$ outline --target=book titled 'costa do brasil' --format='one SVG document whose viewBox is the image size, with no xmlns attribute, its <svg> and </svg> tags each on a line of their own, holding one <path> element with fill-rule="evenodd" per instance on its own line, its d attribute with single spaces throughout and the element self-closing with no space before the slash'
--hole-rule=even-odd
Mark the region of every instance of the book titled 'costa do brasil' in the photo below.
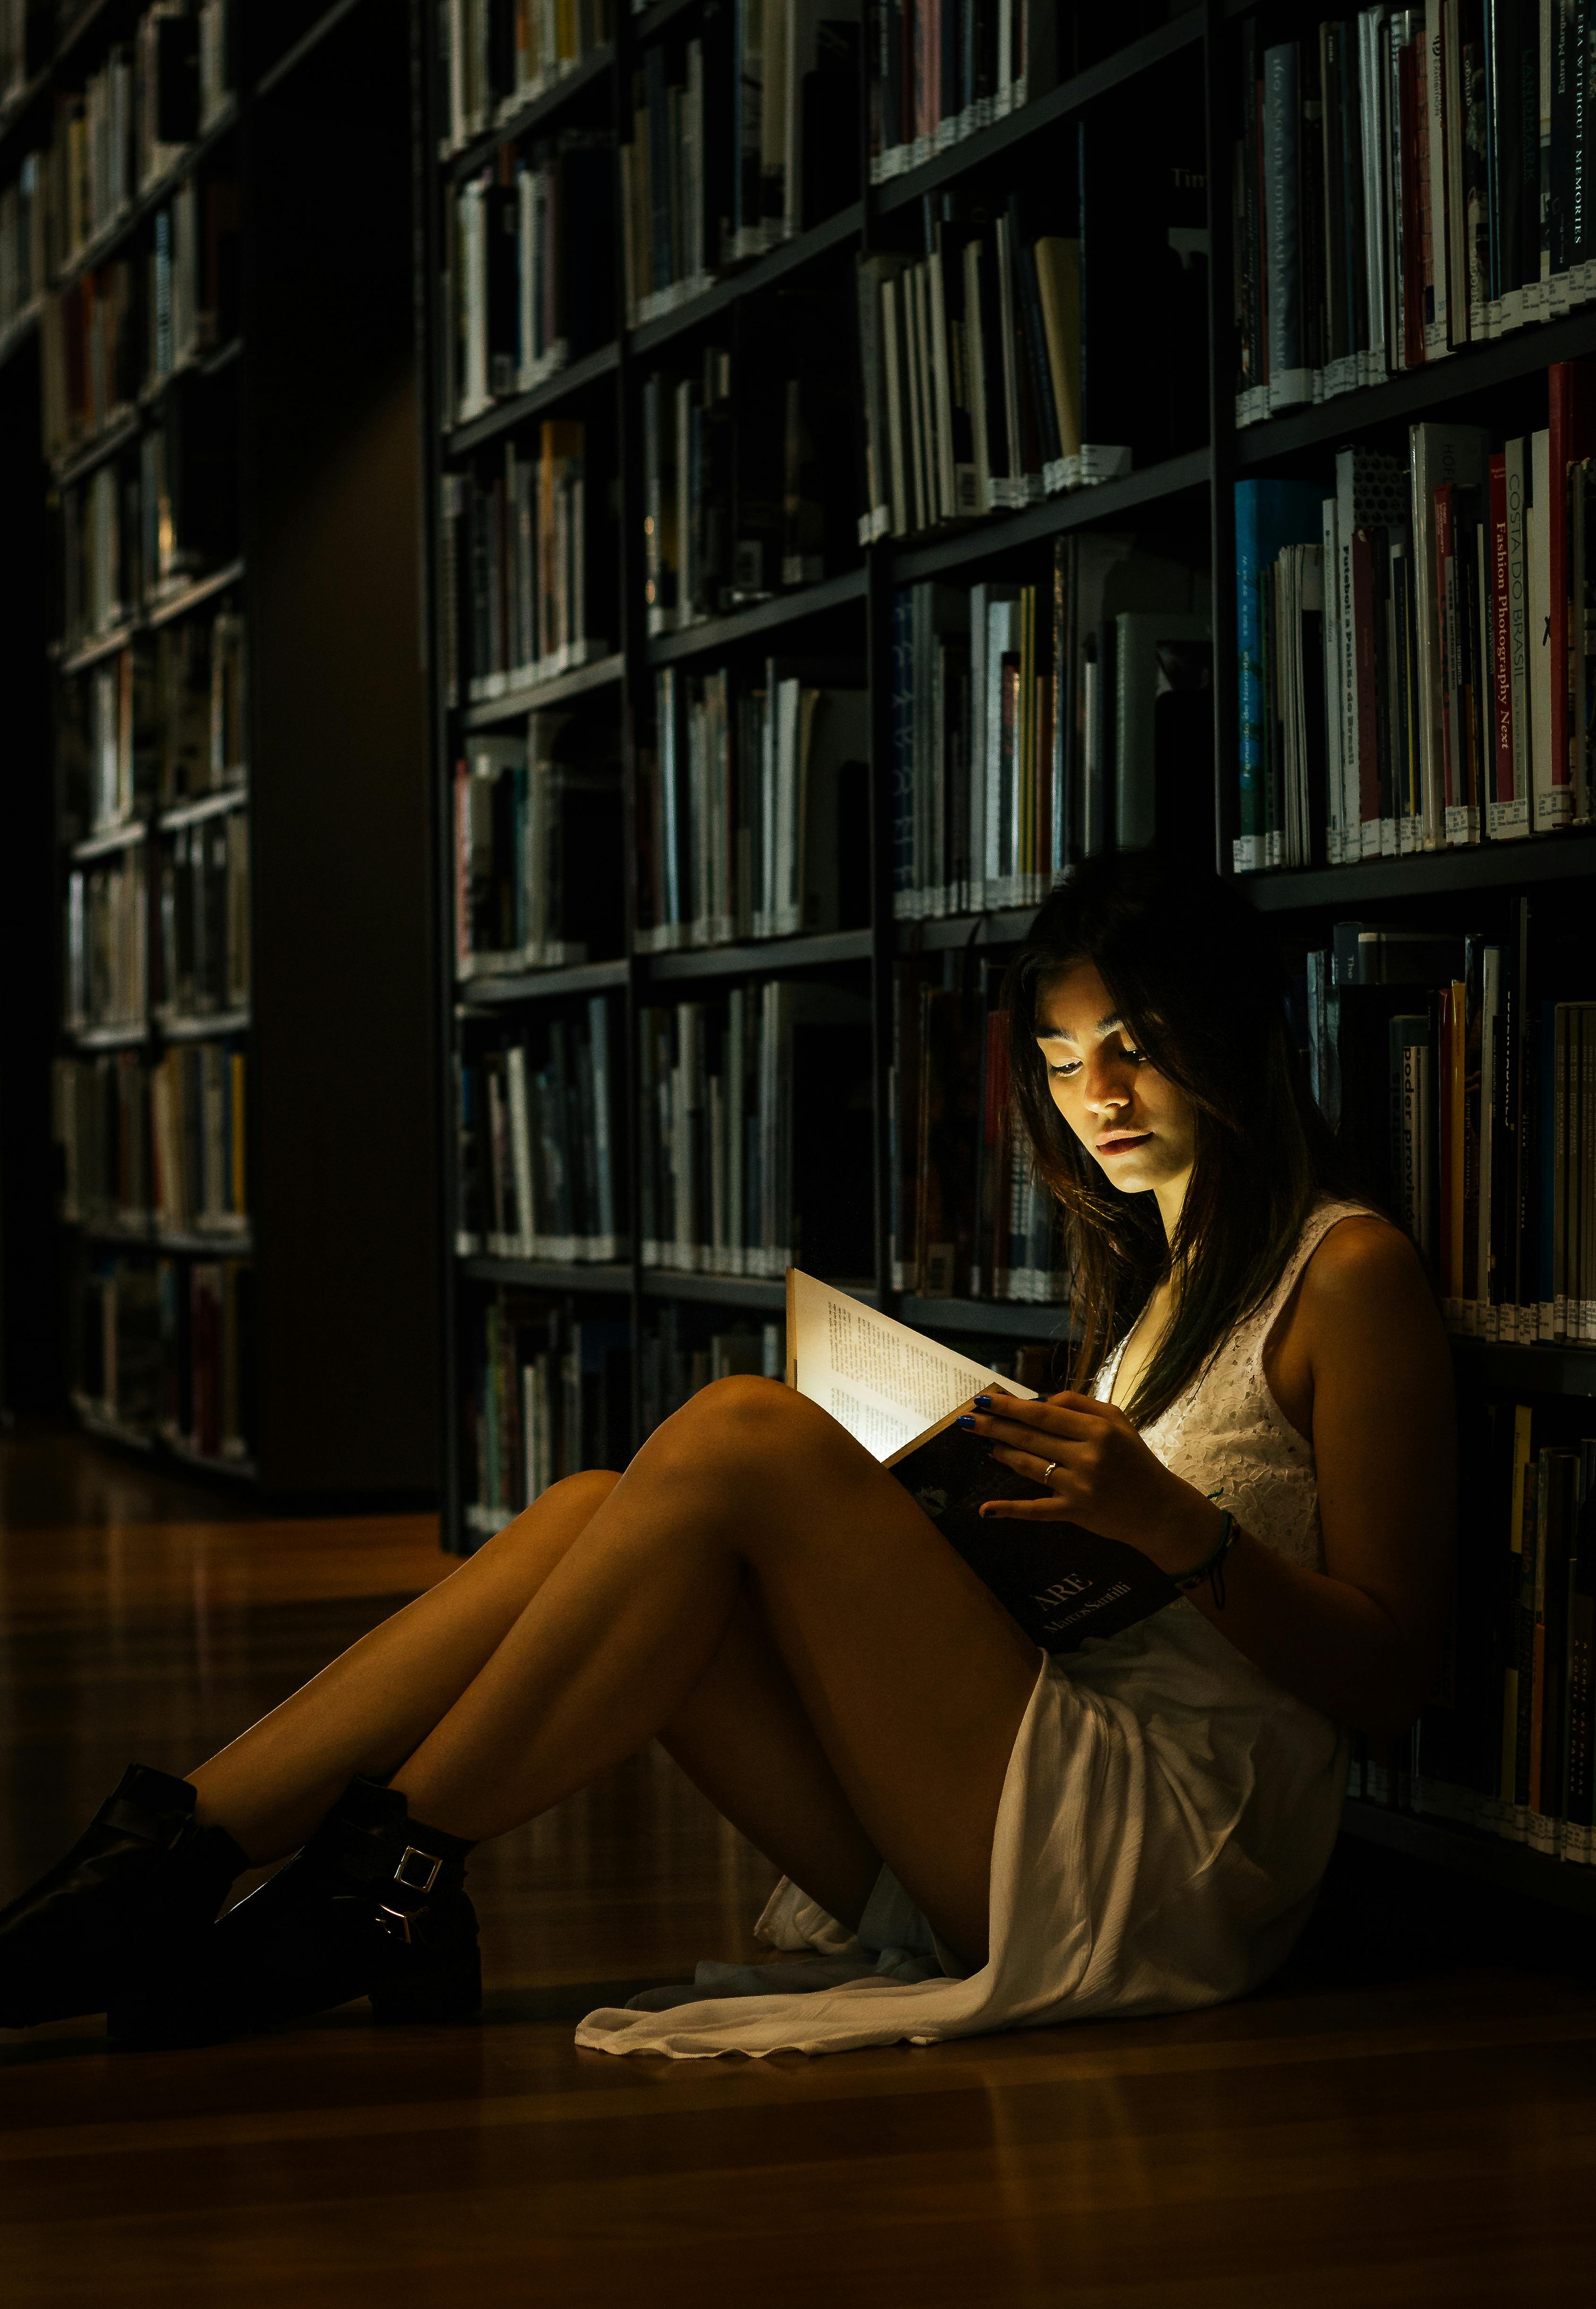
<svg viewBox="0 0 1596 2309">
<path fill-rule="evenodd" d="M 995 1459 L 987 1440 L 954 1423 L 977 1390 L 1035 1400 L 1034 1391 L 994 1373 L 811 1276 L 791 1268 L 787 1271 L 788 1384 L 826 1410 L 904 1486 L 945 1539 L 1032 1640 L 1051 1654 L 1069 1652 L 1087 1639 L 1114 1635 L 1174 1601 L 1178 1590 L 1139 1550 L 1069 1522 L 982 1518 L 979 1508 L 987 1500 L 1043 1499 L 1048 1490 Z"/>
</svg>

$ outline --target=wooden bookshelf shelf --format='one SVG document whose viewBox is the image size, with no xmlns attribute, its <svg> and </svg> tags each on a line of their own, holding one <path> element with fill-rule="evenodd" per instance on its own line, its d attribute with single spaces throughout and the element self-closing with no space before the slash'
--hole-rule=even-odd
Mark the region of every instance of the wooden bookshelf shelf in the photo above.
<svg viewBox="0 0 1596 2309">
<path fill-rule="evenodd" d="M 1493 342 L 1460 347 L 1445 358 L 1403 372 L 1381 384 L 1343 394 L 1316 406 L 1288 411 L 1238 429 L 1234 438 L 1237 465 L 1246 471 L 1419 416 L 1445 416 L 1451 405 L 1544 371 L 1552 362 L 1585 359 L 1596 352 L 1596 306 L 1588 306 L 1566 316 L 1532 323 Z"/>
<path fill-rule="evenodd" d="M 1035 915 L 1034 907 L 973 915 L 953 916 L 921 921 L 898 921 L 893 923 L 894 942 L 897 952 L 943 951 L 968 946 L 998 947 L 1018 943 L 1024 938 Z"/>
<path fill-rule="evenodd" d="M 640 957 L 641 969 L 647 984 L 676 984 L 728 977 L 761 976 L 798 969 L 868 961 L 873 949 L 873 934 L 866 929 L 673 952 Z"/>
<path fill-rule="evenodd" d="M 156 1229 L 151 1238 L 154 1247 L 161 1252 L 208 1258 L 251 1258 L 254 1254 L 253 1234 L 248 1231 Z"/>
<path fill-rule="evenodd" d="M 68 1039 L 76 1049 L 82 1051 L 108 1051 L 142 1047 L 151 1040 L 148 1025 L 138 1023 L 78 1029 L 70 1032 Z"/>
<path fill-rule="evenodd" d="M 1385 1809 L 1361 1800 L 1349 1799 L 1342 1816 L 1342 1833 L 1508 1892 L 1522 1894 L 1596 1916 L 1596 1868 L 1563 1861 L 1465 1826 Z"/>
<path fill-rule="evenodd" d="M 634 1268 L 627 1263 L 560 1264 L 473 1253 L 459 1259 L 459 1271 L 470 1281 L 548 1292 L 603 1294 L 631 1293 Z"/>
<path fill-rule="evenodd" d="M 1454 1336 L 1451 1342 L 1459 1371 L 1473 1382 L 1490 1387 L 1570 1397 L 1596 1397 L 1596 1348 L 1569 1345 L 1498 1342 Z"/>
<path fill-rule="evenodd" d="M 156 1023 L 162 1037 L 168 1042 L 187 1042 L 205 1040 L 247 1032 L 251 1024 L 251 1012 L 245 1007 L 228 1011 L 217 1011 L 193 1015 L 158 1016 Z"/>
<path fill-rule="evenodd" d="M 137 845 L 148 838 L 149 828 L 147 821 L 140 818 L 121 826 L 99 831 L 73 843 L 69 854 L 74 863 L 82 863 Z"/>
<path fill-rule="evenodd" d="M 721 1306 L 733 1310 L 768 1315 L 785 1312 L 785 1283 L 767 1279 L 650 1267 L 640 1270 L 639 1288 L 643 1297 L 651 1300 L 674 1300 Z"/>
<path fill-rule="evenodd" d="M 137 440 L 142 429 L 142 414 L 136 409 L 120 416 L 97 436 L 52 467 L 53 477 L 57 487 L 70 487 Z"/>
<path fill-rule="evenodd" d="M 238 558 L 212 572 L 202 575 L 149 607 L 142 623 L 151 631 L 168 624 L 203 607 L 232 586 L 242 582 L 246 574 L 244 558 Z"/>
<path fill-rule="evenodd" d="M 58 662 L 60 672 L 71 677 L 125 649 L 141 629 L 141 621 L 130 620 L 115 628 L 82 644 L 74 650 L 60 657 Z"/>
<path fill-rule="evenodd" d="M 353 12 L 360 0 L 334 0 L 332 5 L 279 57 L 256 80 L 254 92 L 257 96 L 271 93 L 324 43 Z"/>
<path fill-rule="evenodd" d="M 1169 23 L 1127 44 L 1124 48 L 1067 80 L 1018 111 L 965 139 L 903 174 L 885 179 L 876 190 L 876 202 L 883 214 L 908 206 L 956 180 L 976 173 L 1024 144 L 1046 136 L 1059 122 L 1114 91 L 1132 83 L 1176 56 L 1203 42 L 1203 9 L 1195 5 Z"/>
<path fill-rule="evenodd" d="M 522 685 L 496 697 L 469 705 L 462 716 L 467 730 L 486 730 L 524 717 L 529 712 L 557 706 L 621 683 L 625 661 L 621 653 L 614 653 L 587 664 L 537 682 Z"/>
<path fill-rule="evenodd" d="M 815 227 L 725 275 L 698 297 L 655 320 L 633 327 L 627 333 L 628 352 L 634 358 L 645 358 L 673 339 L 709 322 L 741 300 L 755 297 L 796 271 L 858 240 L 862 227 L 862 207 L 856 202 Z"/>
<path fill-rule="evenodd" d="M 902 1320 L 925 1331 L 1010 1338 L 1045 1344 L 1059 1343 L 1070 1336 L 1070 1310 L 1066 1304 L 1048 1305 L 969 1299 L 931 1299 L 906 1293 L 900 1300 L 898 1310 Z"/>
<path fill-rule="evenodd" d="M 1372 860 L 1352 866 L 1247 875 L 1237 879 L 1253 904 L 1264 912 L 1355 907 L 1361 903 L 1453 893 L 1510 891 L 1531 885 L 1583 879 L 1596 872 L 1596 832 L 1575 830 L 1393 859 Z"/>
<path fill-rule="evenodd" d="M 456 982 L 461 1009 L 469 1016 L 489 1016 L 505 1007 L 536 1001 L 586 998 L 595 993 L 622 989 L 628 983 L 629 965 L 624 957 L 521 973 L 480 977 Z"/>
<path fill-rule="evenodd" d="M 543 415 L 579 393 L 615 375 L 620 359 L 619 344 L 612 342 L 565 366 L 535 389 L 502 402 L 483 414 L 453 428 L 446 437 L 446 453 L 452 459 L 467 456 L 521 424 Z"/>
<path fill-rule="evenodd" d="M 185 827 L 247 806 L 249 798 L 247 782 L 240 783 L 162 809 L 156 821 L 161 833 L 174 833 Z"/>
<path fill-rule="evenodd" d="M 258 1480 L 259 1471 L 254 1461 L 246 1457 L 232 1457 L 203 1453 L 177 1440 L 162 1438 L 159 1447 L 175 1461 L 187 1467 L 231 1480 L 253 1484 Z"/>
<path fill-rule="evenodd" d="M 36 299 L 0 332 L 0 368 L 30 341 L 37 326 L 39 316 L 39 302 Z"/>
<path fill-rule="evenodd" d="M 861 567 L 721 617 L 704 620 L 679 632 L 653 636 L 647 644 L 648 662 L 653 667 L 735 649 L 749 640 L 850 604 L 864 601 L 867 589 L 867 573 Z"/>
<path fill-rule="evenodd" d="M 653 0 L 653 4 L 634 16 L 632 26 L 634 39 L 641 44 L 653 39 L 669 29 L 691 9 L 700 4 L 700 0 Z"/>
<path fill-rule="evenodd" d="M 893 549 L 890 552 L 890 572 L 894 584 L 909 584 L 996 561 L 1002 555 L 1031 547 L 1075 527 L 1114 523 L 1132 514 L 1169 506 L 1173 510 L 1187 498 L 1206 522 L 1207 506 L 1197 501 L 1209 489 L 1212 461 L 1207 448 L 1190 452 L 1120 478 L 1054 497 L 1018 513 L 992 516 L 953 536 L 938 533 L 936 541 Z"/>
<path fill-rule="evenodd" d="M 569 68 L 556 82 L 446 159 L 443 169 L 447 178 L 458 182 L 492 160 L 498 150 L 545 125 L 614 71 L 615 46 L 608 42 L 600 45 Z"/>
<path fill-rule="evenodd" d="M 76 1406 L 77 1414 L 85 1431 L 98 1439 L 146 1455 L 154 1455 L 158 1447 L 158 1440 L 152 1431 L 106 1415 L 103 1412 L 81 1401 Z"/>
</svg>

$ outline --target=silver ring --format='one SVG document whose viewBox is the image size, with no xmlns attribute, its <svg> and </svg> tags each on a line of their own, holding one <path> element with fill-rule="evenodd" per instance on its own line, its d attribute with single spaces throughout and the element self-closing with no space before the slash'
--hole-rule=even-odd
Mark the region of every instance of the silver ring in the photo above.
<svg viewBox="0 0 1596 2309">
<path fill-rule="evenodd" d="M 1045 1483 L 1055 1471 L 1058 1464 L 1057 1461 L 1048 1462 L 1043 1470 L 1042 1479 Z"/>
</svg>

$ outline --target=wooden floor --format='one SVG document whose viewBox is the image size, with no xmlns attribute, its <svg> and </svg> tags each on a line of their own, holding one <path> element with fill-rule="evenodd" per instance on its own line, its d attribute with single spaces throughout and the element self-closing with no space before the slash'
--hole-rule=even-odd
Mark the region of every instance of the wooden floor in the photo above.
<svg viewBox="0 0 1596 2309">
<path fill-rule="evenodd" d="M 1123 2309 L 1592 2304 L 1596 2165 L 1596 2003 L 1587 1966 L 1547 1964 L 1538 1920 L 1516 1921 L 1491 1962 L 1456 1951 L 1420 1880 L 1369 1854 L 1343 1858 L 1310 1940 L 1267 1994 L 1209 2014 L 833 2057 L 670 2063 L 576 2053 L 574 2019 L 646 1980 L 685 1976 L 699 1955 L 754 1952 L 747 1926 L 772 1873 L 655 1755 L 472 1860 L 490 1993 L 479 2028 L 376 2032 L 357 2009 L 263 2041 L 189 2054 L 112 2054 L 91 2022 L 0 2038 L 0 2303 L 22 2305 L 357 2305 L 392 2309 L 518 2304 L 1106 2305 Z M 133 1756 L 181 1772 L 443 1567 L 428 1518 L 280 1522 L 49 1438 L 0 1446 L 1 1898 L 55 1858 Z"/>
</svg>

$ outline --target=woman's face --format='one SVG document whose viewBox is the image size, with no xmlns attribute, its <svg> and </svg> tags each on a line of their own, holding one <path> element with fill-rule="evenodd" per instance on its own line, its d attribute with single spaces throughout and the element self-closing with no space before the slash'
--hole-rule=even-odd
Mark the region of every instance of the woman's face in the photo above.
<svg viewBox="0 0 1596 2309">
<path fill-rule="evenodd" d="M 1186 1095 L 1138 1051 L 1095 967 L 1083 962 L 1045 986 L 1038 1000 L 1038 1045 L 1046 1065 L 1051 1096 L 1060 1114 L 1111 1182 L 1123 1192 L 1154 1191 L 1163 1203 L 1173 1190 L 1178 1205 L 1195 1157 L 1195 1114 Z"/>
</svg>

